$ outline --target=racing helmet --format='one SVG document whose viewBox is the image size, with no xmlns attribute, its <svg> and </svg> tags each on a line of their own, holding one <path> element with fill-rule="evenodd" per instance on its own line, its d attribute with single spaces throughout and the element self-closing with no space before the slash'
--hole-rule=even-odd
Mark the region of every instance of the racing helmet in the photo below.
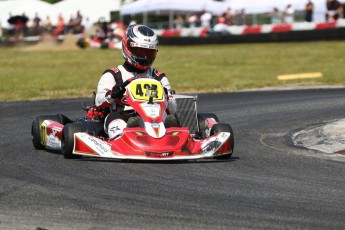
<svg viewBox="0 0 345 230">
<path fill-rule="evenodd" d="M 158 50 L 158 38 L 152 29 L 147 26 L 143 25 L 139 25 L 135 24 L 137 25 L 132 25 L 128 27 L 122 39 L 122 54 L 125 60 L 131 65 L 138 69 L 145 70 L 151 67 L 156 57 Z"/>
</svg>

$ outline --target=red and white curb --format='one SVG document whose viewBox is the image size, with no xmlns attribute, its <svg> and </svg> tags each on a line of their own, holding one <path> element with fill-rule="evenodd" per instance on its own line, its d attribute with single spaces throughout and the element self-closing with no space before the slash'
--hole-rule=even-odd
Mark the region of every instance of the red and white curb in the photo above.
<svg viewBox="0 0 345 230">
<path fill-rule="evenodd" d="M 345 27 L 345 19 L 340 19 L 333 22 L 298 22 L 290 24 L 274 24 L 256 25 L 246 26 L 248 25 L 239 26 L 233 25 L 235 26 L 228 26 L 227 30 L 230 34 L 235 35 L 261 34 L 270 33 L 275 33 L 295 31 L 304 31 L 319 30 L 337 28 Z M 183 37 L 187 36 L 202 37 L 207 35 L 208 30 L 204 28 L 199 27 L 197 28 L 169 29 L 163 30 L 155 30 L 158 36 L 167 37 L 171 37 L 178 36 Z"/>
</svg>

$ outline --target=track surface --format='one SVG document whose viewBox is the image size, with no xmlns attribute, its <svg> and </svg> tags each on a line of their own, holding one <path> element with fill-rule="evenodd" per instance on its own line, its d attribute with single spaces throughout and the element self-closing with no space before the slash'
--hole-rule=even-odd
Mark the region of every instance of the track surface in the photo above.
<svg viewBox="0 0 345 230">
<path fill-rule="evenodd" d="M 314 124 L 345 117 L 345 89 L 325 89 L 319 90 L 277 91 L 267 92 L 247 92 L 209 95 L 199 95 L 199 111 L 216 113 L 222 121 L 232 124 L 235 134 L 235 151 L 231 160 L 225 162 L 212 160 L 167 163 L 163 162 L 129 162 L 91 159 L 67 160 L 57 153 L 35 150 L 31 144 L 30 127 L 35 115 L 63 113 L 73 119 L 84 115 L 80 107 L 81 100 L 69 100 L 5 103 L 0 103 L 1 112 L 0 119 L 1 126 L 0 195 L 0 229 L 199 229 L 345 229 L 345 159 L 293 147 L 290 140 L 291 133 L 295 130 Z"/>
</svg>

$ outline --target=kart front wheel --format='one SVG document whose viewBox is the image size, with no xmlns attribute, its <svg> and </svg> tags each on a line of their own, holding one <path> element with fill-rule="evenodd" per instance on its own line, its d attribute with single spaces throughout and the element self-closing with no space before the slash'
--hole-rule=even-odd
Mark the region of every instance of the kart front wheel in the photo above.
<svg viewBox="0 0 345 230">
<path fill-rule="evenodd" d="M 32 141 L 34 148 L 40 150 L 46 148 L 42 145 L 40 133 L 40 129 L 39 118 L 35 118 L 33 122 L 32 123 L 31 133 L 32 135 Z"/>
<path fill-rule="evenodd" d="M 202 138 L 206 138 L 210 136 L 210 132 L 209 127 L 207 120 L 208 119 L 214 119 L 218 124 L 219 122 L 219 120 L 216 114 L 210 113 L 199 113 L 197 114 L 199 129 L 200 132 L 201 130 Z"/>
<path fill-rule="evenodd" d="M 231 156 L 233 152 L 234 148 L 234 134 L 232 129 L 230 125 L 222 123 L 218 123 L 218 124 L 213 125 L 211 131 L 210 130 L 210 135 L 213 135 L 217 133 L 224 132 L 229 132 L 230 134 L 230 144 L 232 152 L 229 154 L 222 155 L 218 156 L 215 157 L 215 159 L 223 160 L 225 159 L 229 159 Z"/>
<path fill-rule="evenodd" d="M 73 158 L 78 158 L 82 157 L 80 155 L 76 155 L 71 152 L 73 152 L 74 144 L 74 134 L 78 132 L 83 132 L 83 126 L 79 123 L 69 123 L 64 126 L 61 145 L 61 151 L 65 159 L 66 158 L 70 159 Z"/>
<path fill-rule="evenodd" d="M 42 115 L 35 118 L 32 123 L 31 132 L 33 145 L 35 148 L 36 149 L 40 150 L 45 148 L 44 143 L 42 143 L 41 130 L 41 125 L 45 120 L 49 120 L 57 122 L 64 125 L 65 124 L 71 122 L 71 120 L 65 116 L 61 114 L 56 114 L 58 115 Z"/>
</svg>

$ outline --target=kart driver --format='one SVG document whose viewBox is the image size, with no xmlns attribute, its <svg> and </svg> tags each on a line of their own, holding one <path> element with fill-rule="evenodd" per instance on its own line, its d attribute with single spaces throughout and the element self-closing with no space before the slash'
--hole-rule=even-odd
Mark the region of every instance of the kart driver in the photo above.
<svg viewBox="0 0 345 230">
<path fill-rule="evenodd" d="M 135 114 L 132 107 L 127 104 L 124 95 L 125 89 L 121 88 L 121 84 L 130 78 L 134 77 L 151 78 L 158 80 L 166 90 L 170 98 L 168 102 L 168 114 L 174 114 L 176 110 L 176 101 L 172 99 L 171 93 L 172 89 L 166 75 L 151 67 L 156 57 L 158 50 L 158 40 L 157 36 L 152 29 L 144 25 L 130 25 L 126 31 L 122 39 L 122 54 L 125 60 L 124 64 L 112 69 L 105 70 L 98 83 L 95 101 L 95 106 L 102 109 L 106 108 L 110 108 L 110 113 L 105 117 L 104 128 L 110 139 L 115 138 L 123 133 L 123 129 L 127 126 L 127 120 Z"/>
</svg>

